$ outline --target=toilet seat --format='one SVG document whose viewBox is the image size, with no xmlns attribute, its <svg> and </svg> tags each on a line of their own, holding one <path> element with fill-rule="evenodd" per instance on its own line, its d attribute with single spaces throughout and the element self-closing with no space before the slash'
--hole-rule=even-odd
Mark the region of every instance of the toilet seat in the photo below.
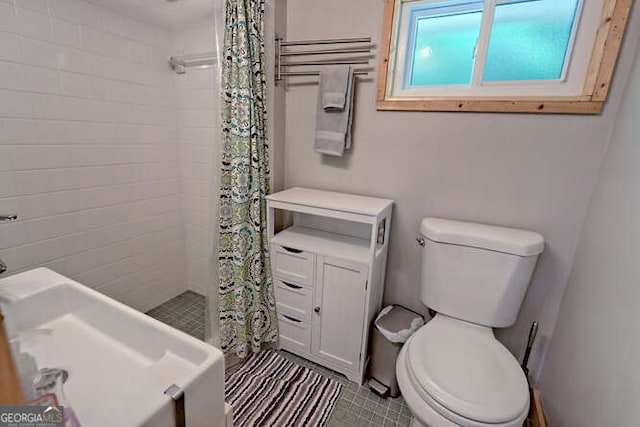
<svg viewBox="0 0 640 427">
<path fill-rule="evenodd" d="M 455 319 L 439 314 L 425 326 L 420 329 L 406 344 L 404 364 L 413 387 L 423 400 L 433 409 L 449 420 L 460 425 L 516 425 L 525 419 L 529 406 L 529 394 L 526 379 L 516 360 L 506 348 L 496 340 L 491 329 Z"/>
</svg>

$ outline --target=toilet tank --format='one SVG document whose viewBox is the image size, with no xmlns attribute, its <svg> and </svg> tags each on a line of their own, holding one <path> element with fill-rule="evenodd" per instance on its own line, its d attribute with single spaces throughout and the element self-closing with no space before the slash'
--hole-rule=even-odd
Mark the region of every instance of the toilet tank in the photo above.
<svg viewBox="0 0 640 427">
<path fill-rule="evenodd" d="M 529 231 L 435 218 L 426 218 L 422 221 L 420 230 L 425 242 L 422 254 L 421 299 L 425 305 L 436 311 L 452 317 L 490 327 L 507 327 L 515 322 L 539 255 L 544 249 L 544 239 L 540 234 Z"/>
</svg>

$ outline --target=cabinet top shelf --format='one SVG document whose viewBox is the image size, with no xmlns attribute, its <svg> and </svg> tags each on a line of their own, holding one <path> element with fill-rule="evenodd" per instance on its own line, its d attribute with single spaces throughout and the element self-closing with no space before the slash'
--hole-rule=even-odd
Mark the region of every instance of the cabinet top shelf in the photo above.
<svg viewBox="0 0 640 427">
<path fill-rule="evenodd" d="M 342 193 L 296 187 L 276 193 L 267 196 L 266 199 L 271 201 L 332 210 L 372 216 L 378 216 L 386 209 L 393 204 L 393 200 L 355 195 Z"/>
<path fill-rule="evenodd" d="M 275 235 L 271 243 L 315 253 L 356 262 L 367 265 L 370 263 L 370 243 L 366 240 L 308 228 L 305 227 L 293 226 Z M 378 256 L 383 247 L 377 244 L 376 251 L 376 256 Z"/>
</svg>

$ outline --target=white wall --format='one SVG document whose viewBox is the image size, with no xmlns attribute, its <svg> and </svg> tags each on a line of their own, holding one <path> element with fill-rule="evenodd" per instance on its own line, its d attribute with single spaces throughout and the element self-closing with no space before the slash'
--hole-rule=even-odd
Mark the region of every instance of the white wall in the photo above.
<svg viewBox="0 0 640 427">
<path fill-rule="evenodd" d="M 137 308 L 146 310 L 184 290 L 184 240 L 181 222 L 177 124 L 172 75 L 166 63 L 170 38 L 168 33 L 78 0 L 14 0 L 1 0 L 0 5 L 0 212 L 18 214 L 21 219 L 17 223 L 0 225 L 0 256 L 14 272 L 43 265 L 69 276 Z"/>
<path fill-rule="evenodd" d="M 217 190 L 214 186 L 214 174 L 219 168 L 219 157 L 215 148 L 220 137 L 217 105 L 219 96 L 215 75 L 219 71 L 216 67 L 204 69 L 189 68 L 185 74 L 174 76 L 179 111 L 180 155 L 181 178 L 186 250 L 187 280 L 187 287 L 206 296 L 206 285 L 210 282 L 210 268 L 216 222 L 214 216 Z M 190 24 L 187 29 L 174 33 L 172 54 L 176 55 L 205 53 L 215 51 L 213 22 L 210 17 L 199 23 Z"/>
<path fill-rule="evenodd" d="M 546 347 L 546 339 L 551 333 L 572 262 L 578 237 L 604 149 L 613 125 L 637 40 L 640 23 L 636 7 L 608 103 L 602 116 L 521 115 L 505 114 L 379 112 L 375 109 L 376 74 L 357 84 L 353 150 L 342 159 L 324 158 L 313 151 L 317 79 L 308 84 L 299 84 L 305 80 L 291 78 L 287 95 L 286 117 L 285 186 L 303 186 L 391 198 L 395 200 L 385 301 L 424 311 L 419 299 L 420 260 L 415 238 L 421 217 L 436 216 L 496 224 L 533 230 L 543 234 L 548 242 L 515 327 L 499 332 L 499 337 L 518 357 L 522 352 L 530 322 L 540 321 L 540 335 L 532 361 L 534 371 Z M 321 1 L 297 0 L 288 2 L 287 36 L 289 40 L 303 39 L 372 36 L 379 46 L 384 0 Z"/>
<path fill-rule="evenodd" d="M 640 243 L 640 154 L 638 113 L 640 109 L 640 53 L 636 58 L 635 65 L 615 130 L 590 207 L 581 238 L 572 272 L 542 373 L 540 386 L 543 394 L 546 413 L 552 426 L 601 426 L 622 427 L 638 425 L 637 404 L 640 400 L 640 373 L 636 367 L 640 357 L 640 344 L 638 329 L 638 314 L 640 310 L 639 264 Z"/>
</svg>

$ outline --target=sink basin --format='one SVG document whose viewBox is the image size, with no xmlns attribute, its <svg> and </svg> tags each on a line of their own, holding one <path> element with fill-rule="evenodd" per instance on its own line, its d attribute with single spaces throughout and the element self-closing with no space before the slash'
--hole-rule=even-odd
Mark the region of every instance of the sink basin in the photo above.
<svg viewBox="0 0 640 427">
<path fill-rule="evenodd" d="M 163 426 L 172 427 L 176 426 L 174 402 L 163 392 L 173 384 L 184 390 L 187 426 L 224 426 L 224 358 L 219 350 L 48 269 L 40 268 L 0 280 L 0 306 L 4 315 L 9 339 L 13 345 L 18 345 L 21 353 L 27 353 L 34 357 L 38 368 L 57 368 L 66 370 L 69 375 L 63 387 L 66 398 L 83 426 Z"/>
</svg>

